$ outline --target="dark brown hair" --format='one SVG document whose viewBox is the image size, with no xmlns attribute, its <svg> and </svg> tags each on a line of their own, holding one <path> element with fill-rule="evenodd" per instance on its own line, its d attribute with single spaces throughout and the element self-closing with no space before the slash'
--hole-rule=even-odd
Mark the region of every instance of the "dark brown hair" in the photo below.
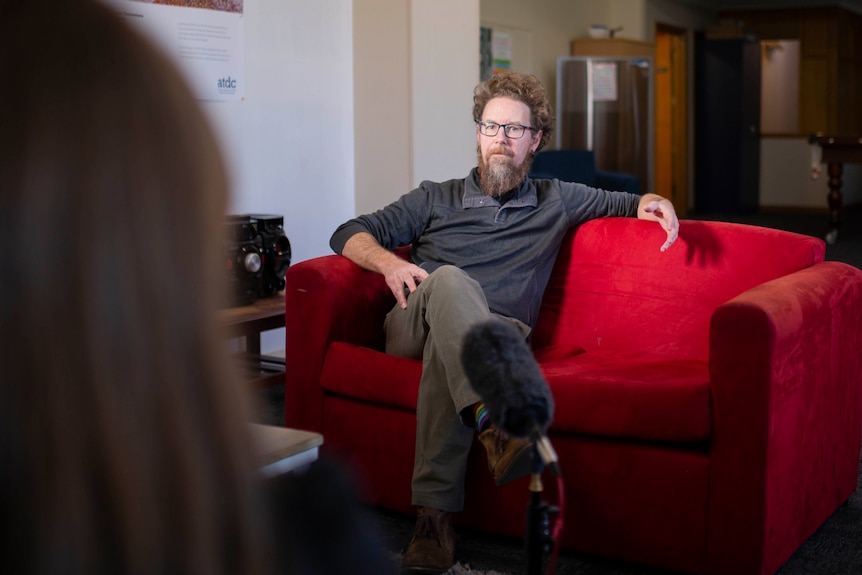
<svg viewBox="0 0 862 575">
<path fill-rule="evenodd" d="M 222 302 L 221 229 L 226 202 L 226 180 L 216 142 L 196 101 L 171 64 L 101 4 L 84 0 L 55 0 L 6 4 L 0 19 L 0 224 L 0 314 L 0 519 L 5 535 L 0 550 L 10 572 L 89 574 L 126 573 L 207 574 L 260 572 L 261 551 L 244 395 L 229 366 L 215 311 Z"/>
<path fill-rule="evenodd" d="M 553 132 L 554 126 L 554 115 L 544 87 L 535 76 L 513 72 L 493 76 L 476 87 L 474 93 L 473 117 L 476 122 L 480 121 L 486 105 L 492 99 L 500 97 L 507 97 L 525 104 L 529 107 L 531 114 L 532 127 L 542 131 L 542 138 L 536 151 L 541 150 L 548 142 Z"/>
</svg>

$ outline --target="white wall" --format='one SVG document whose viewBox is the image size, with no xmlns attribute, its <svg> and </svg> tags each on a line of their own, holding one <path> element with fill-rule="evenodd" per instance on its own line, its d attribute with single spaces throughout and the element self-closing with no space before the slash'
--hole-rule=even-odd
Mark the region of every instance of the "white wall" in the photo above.
<svg viewBox="0 0 862 575">
<path fill-rule="evenodd" d="M 354 214 L 354 166 L 352 62 L 352 0 L 246 0 L 244 7 L 245 69 L 246 88 L 245 101 L 238 103 L 205 102 L 204 106 L 219 134 L 231 174 L 234 195 L 230 208 L 233 213 L 264 213 L 283 214 L 295 262 L 330 252 L 327 239 L 336 226 Z"/>
<path fill-rule="evenodd" d="M 480 47 L 479 38 L 480 29 L 478 0 L 411 0 L 410 28 L 411 32 L 412 118 L 413 186 L 424 180 L 438 181 L 464 177 L 476 163 L 476 128 L 472 117 L 473 91 L 479 80 Z"/>
<path fill-rule="evenodd" d="M 355 151 L 356 171 L 356 214 L 365 213 L 381 208 L 427 179 L 438 181 L 465 176 L 475 164 L 475 128 L 471 118 L 472 92 L 479 79 L 479 31 L 478 0 L 354 0 L 354 98 L 356 113 Z"/>
<path fill-rule="evenodd" d="M 644 41 L 651 37 L 651 30 L 647 30 L 647 23 L 645 15 L 647 0 L 612 0 L 607 3 L 608 12 L 606 25 L 610 29 L 623 28 L 614 36 Z M 582 33 L 582 37 L 587 35 Z"/>
<path fill-rule="evenodd" d="M 411 82 L 411 56 L 410 3 L 403 0 L 353 0 L 353 43 L 355 130 L 355 154 L 356 214 L 371 212 L 387 204 L 410 189 L 413 182 L 412 167 Z"/>
<path fill-rule="evenodd" d="M 327 242 L 333 230 L 342 222 L 354 215 L 354 140 L 352 14 L 352 0 L 245 0 L 244 8 L 245 101 L 237 103 L 204 102 L 203 106 L 218 133 L 231 176 L 233 195 L 230 209 L 231 213 L 269 213 L 283 215 L 285 229 L 292 246 L 292 264 L 331 252 Z M 264 333 L 261 344 L 264 354 L 284 348 L 284 329 Z"/>
<path fill-rule="evenodd" d="M 593 24 L 605 24 L 612 28 L 619 25 L 612 16 L 612 7 L 618 0 L 595 1 L 547 0 L 534 0 L 527 2 L 520 0 L 480 0 L 480 18 L 482 26 L 510 33 L 512 37 L 513 70 L 534 75 L 542 82 L 553 101 L 556 90 L 556 59 L 560 56 L 568 56 L 571 52 L 571 41 L 576 38 L 588 37 L 588 28 Z M 620 37 L 633 38 L 631 29 L 620 32 Z M 627 2 L 644 0 L 619 0 Z"/>
</svg>

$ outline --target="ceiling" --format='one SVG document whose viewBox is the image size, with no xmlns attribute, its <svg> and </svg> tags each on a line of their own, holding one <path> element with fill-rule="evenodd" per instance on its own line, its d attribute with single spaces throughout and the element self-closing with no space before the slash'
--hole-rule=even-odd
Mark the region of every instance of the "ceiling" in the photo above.
<svg viewBox="0 0 862 575">
<path fill-rule="evenodd" d="M 815 7 L 839 6 L 857 13 L 862 14 L 862 0 L 677 0 L 681 2 L 717 11 L 724 11 L 746 9 L 802 8 Z"/>
</svg>

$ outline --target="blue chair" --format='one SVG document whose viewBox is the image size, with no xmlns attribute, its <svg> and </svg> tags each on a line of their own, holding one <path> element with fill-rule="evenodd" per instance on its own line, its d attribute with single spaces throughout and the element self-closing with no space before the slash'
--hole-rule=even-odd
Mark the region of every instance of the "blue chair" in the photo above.
<svg viewBox="0 0 862 575">
<path fill-rule="evenodd" d="M 537 153 L 535 157 L 531 168 L 530 177 L 536 179 L 546 178 L 572 182 L 582 183 L 589 186 L 614 191 L 624 191 L 641 195 L 641 190 L 639 178 L 633 174 L 597 170 L 594 153 L 589 150 L 570 150 L 544 150 Z"/>
</svg>

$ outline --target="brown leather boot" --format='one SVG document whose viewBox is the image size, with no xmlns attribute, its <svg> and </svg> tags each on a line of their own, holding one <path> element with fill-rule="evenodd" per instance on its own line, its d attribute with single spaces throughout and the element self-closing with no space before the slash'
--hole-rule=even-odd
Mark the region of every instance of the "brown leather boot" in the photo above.
<svg viewBox="0 0 862 575">
<path fill-rule="evenodd" d="M 454 548 L 455 540 L 454 531 L 451 524 L 451 514 L 438 509 L 423 507 L 419 509 L 413 536 L 402 561 L 402 573 L 411 574 L 442 574 L 449 570 L 454 564 Z"/>
<path fill-rule="evenodd" d="M 479 440 L 486 449 L 489 469 L 497 486 L 507 483 L 528 474 L 532 471 L 533 457 L 532 441 L 527 438 L 510 437 L 492 423 L 487 429 L 479 434 Z"/>
</svg>

